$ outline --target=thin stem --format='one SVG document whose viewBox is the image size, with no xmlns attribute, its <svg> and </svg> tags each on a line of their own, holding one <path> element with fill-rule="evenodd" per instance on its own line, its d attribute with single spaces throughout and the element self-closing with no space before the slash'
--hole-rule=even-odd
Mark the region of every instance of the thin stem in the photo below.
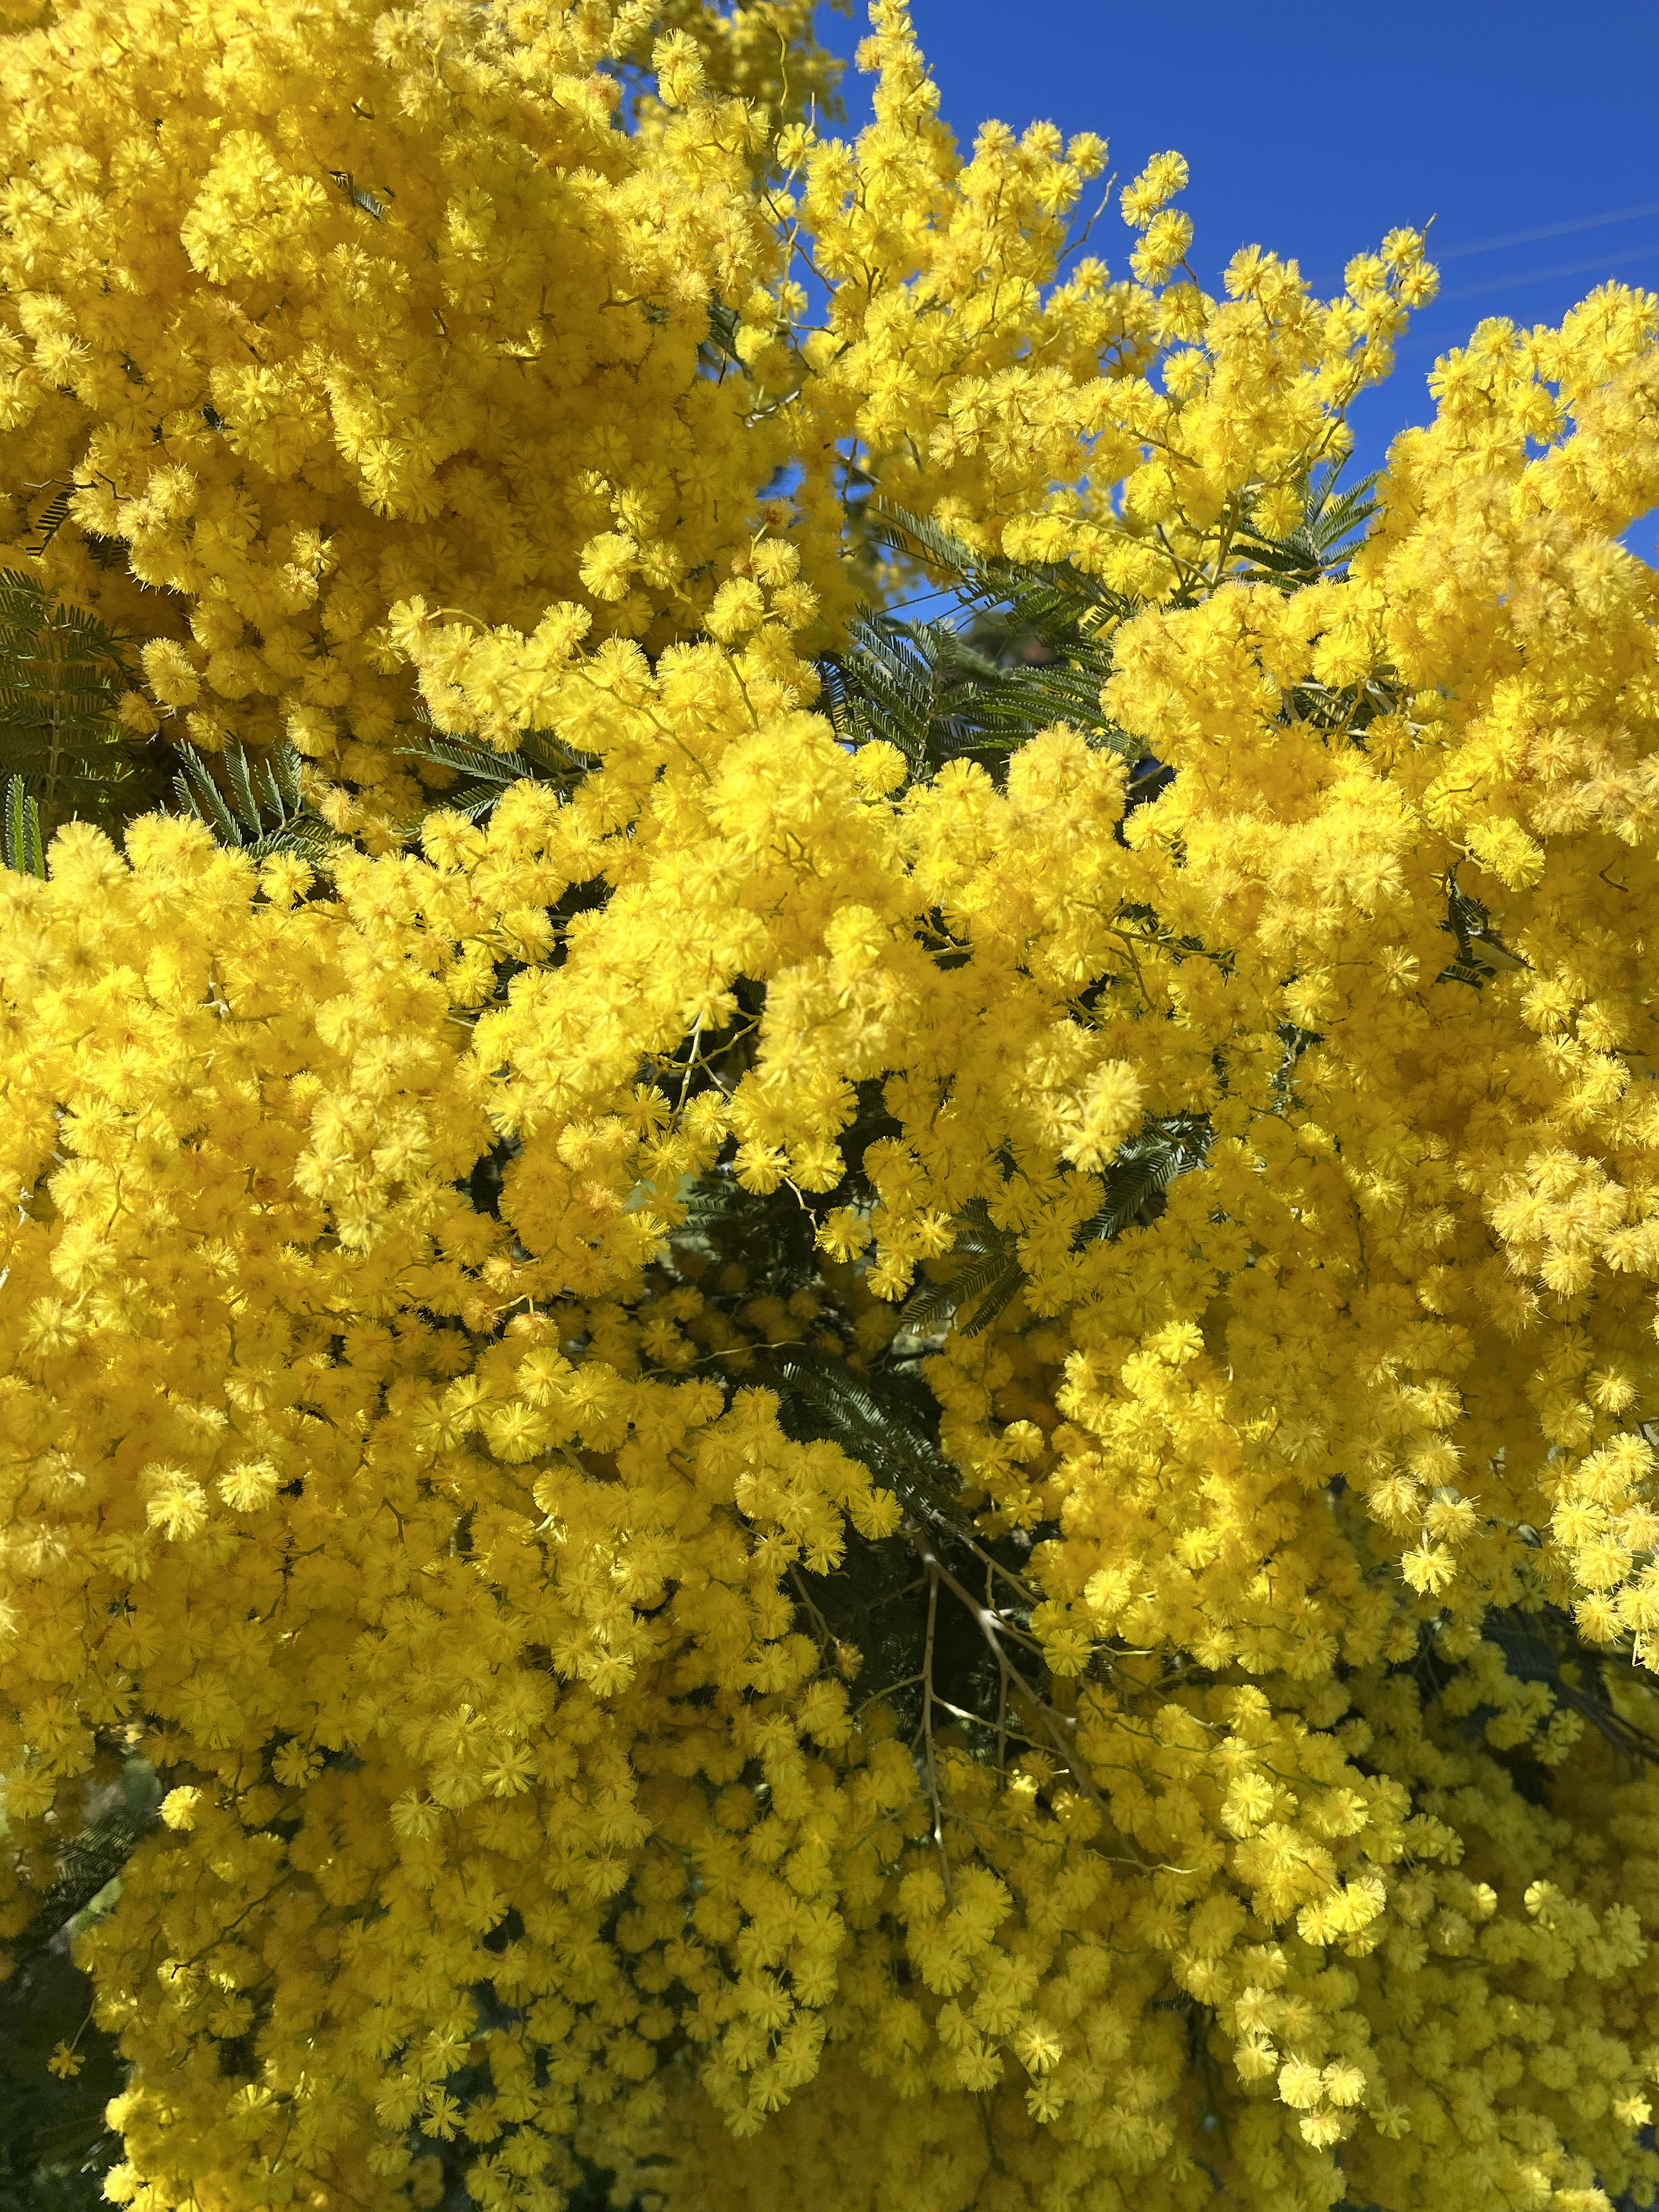
<svg viewBox="0 0 1659 2212">
<path fill-rule="evenodd" d="M 924 1564 L 927 1565 L 928 1610 L 921 1685 L 923 1701 L 921 1727 L 927 1780 L 933 1815 L 933 1838 L 939 1854 L 947 1902 L 954 1902 L 949 1862 L 944 1838 L 944 1820 L 933 1741 L 932 1713 L 935 1698 L 933 1675 L 939 1569 L 936 1558 L 929 1561 L 924 1553 Z"/>
<path fill-rule="evenodd" d="M 911 1543 L 931 1576 L 951 1591 L 969 1612 L 1004 1675 L 1028 1701 L 1062 1765 L 1082 1792 L 1106 1819 L 1110 1820 L 1110 1809 L 1090 1778 L 1081 1771 L 1075 1750 L 1068 1745 L 1058 1724 L 1062 1722 L 1074 1730 L 1077 1724 L 1074 1716 L 1060 1714 L 1036 1691 L 1008 1656 L 1002 1644 L 1003 1624 L 996 1614 L 985 1606 L 946 1568 L 921 1528 L 914 1524 L 909 1532 Z"/>
</svg>

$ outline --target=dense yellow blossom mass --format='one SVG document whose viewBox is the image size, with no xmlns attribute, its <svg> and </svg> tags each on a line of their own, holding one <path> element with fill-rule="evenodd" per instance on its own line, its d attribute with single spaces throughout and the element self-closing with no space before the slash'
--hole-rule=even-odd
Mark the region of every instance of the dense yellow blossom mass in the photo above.
<svg viewBox="0 0 1659 2212">
<path fill-rule="evenodd" d="M 19 1929 L 92 1781 L 136 1751 L 167 1794 L 82 1954 L 131 2070 L 111 2195 L 143 2212 L 431 2206 L 453 2179 L 488 2212 L 555 2212 L 592 2166 L 667 2212 L 1200 2212 L 1592 2211 L 1652 2200 L 1659 2053 L 1659 1100 L 1648 964 L 1659 921 L 1659 591 L 1619 535 L 1659 500 L 1659 302 L 1608 287 L 1550 332 L 1489 322 L 1435 371 L 1436 422 L 1399 439 L 1352 564 L 1291 588 L 1247 550 L 1284 541 L 1432 270 L 1401 231 L 1319 302 L 1291 264 L 1242 253 L 1216 300 L 1192 277 L 1173 155 L 1122 194 L 1132 276 L 1076 252 L 1101 144 L 990 126 L 959 156 L 896 0 L 873 9 L 876 122 L 852 145 L 832 137 L 802 8 L 295 0 L 87 0 L 1 45 L 0 413 L 7 558 L 142 641 L 130 726 L 307 754 L 349 850 L 326 880 L 168 817 L 58 833 L 46 878 L 0 872 L 1 1311 L 0 1760 L 10 1834 L 0 1926 Z M 819 658 L 878 580 L 870 496 L 934 519 L 973 554 L 1069 566 L 1097 591 L 1112 666 L 1097 721 L 932 770 L 831 719 Z M 786 1414 L 789 1376 L 873 1377 L 908 1342 L 936 1407 L 944 1503 L 896 1430 L 859 1457 Z M 471 822 L 408 771 L 420 719 L 503 751 L 538 732 L 570 763 Z M 924 1592 L 927 1649 L 908 1685 L 836 1626 L 836 1587 L 856 1569 Z M 1018 1285 L 985 1326 L 905 1327 L 963 1249 L 1000 1251 Z M 1170 1127 L 1192 1142 L 1161 1207 L 1093 1235 L 1116 1161 Z M 782 1291 L 698 1227 L 716 1188 L 805 1255 Z M 941 1690 L 947 1614 L 996 1678 L 988 1717 Z"/>
</svg>

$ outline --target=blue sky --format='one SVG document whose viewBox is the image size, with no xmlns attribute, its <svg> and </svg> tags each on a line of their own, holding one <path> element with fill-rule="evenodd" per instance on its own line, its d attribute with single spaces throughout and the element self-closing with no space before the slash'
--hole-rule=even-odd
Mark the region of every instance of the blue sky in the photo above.
<svg viewBox="0 0 1659 2212">
<path fill-rule="evenodd" d="M 1549 323 L 1608 277 L 1659 289 L 1659 0 L 1570 0 L 1570 5 L 1488 4 L 1488 0 L 1383 0 L 1337 6 L 1298 0 L 1185 0 L 1179 6 L 1114 0 L 914 0 L 914 18 L 949 121 L 965 147 L 987 116 L 1019 129 L 1036 118 L 1106 136 L 1120 185 L 1154 152 L 1172 146 L 1188 157 L 1193 183 L 1182 201 L 1197 224 L 1194 264 L 1208 282 L 1241 245 L 1257 243 L 1297 259 L 1320 290 L 1337 289 L 1345 261 L 1397 224 L 1433 222 L 1431 252 L 1442 268 L 1442 297 L 1415 319 L 1389 384 L 1363 399 L 1354 418 L 1358 463 L 1376 465 L 1393 432 L 1431 412 L 1424 380 L 1436 356 L 1488 315 Z M 866 28 L 865 0 L 854 0 L 854 20 L 823 11 L 820 35 L 848 57 Z M 1127 267 L 1128 237 L 1113 210 L 1091 240 L 1115 267 Z M 848 72 L 844 89 L 852 125 L 868 119 L 867 82 Z M 1632 550 L 1652 557 L 1651 526 L 1632 533 Z"/>
</svg>

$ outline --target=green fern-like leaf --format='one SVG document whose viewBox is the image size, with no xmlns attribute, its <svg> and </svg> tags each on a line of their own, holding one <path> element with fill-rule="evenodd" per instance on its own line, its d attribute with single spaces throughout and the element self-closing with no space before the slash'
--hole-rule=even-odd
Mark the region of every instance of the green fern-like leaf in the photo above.
<svg viewBox="0 0 1659 2212">
<path fill-rule="evenodd" d="M 36 577 L 15 569 L 0 570 L 0 771 L 18 781 L 36 806 L 43 837 L 72 817 L 116 824 L 147 797 L 131 750 L 113 716 L 120 695 L 133 685 L 118 638 L 87 610 L 54 602 Z"/>
<path fill-rule="evenodd" d="M 1177 1176 L 1203 1164 L 1212 1135 L 1207 1118 L 1200 1115 L 1155 1117 L 1123 1145 L 1106 1173 L 1104 1204 L 1079 1231 L 1079 1243 L 1115 1238 L 1132 1225 L 1145 1224 L 1160 1210 L 1164 1192 Z"/>
<path fill-rule="evenodd" d="M 770 1286 L 789 1293 L 817 1279 L 818 1269 L 812 1222 L 787 1191 L 760 1194 L 745 1192 L 727 1170 L 717 1169 L 695 1183 L 685 1196 L 683 1239 L 728 1263 L 735 1263 L 754 1279 L 765 1279 Z"/>
<path fill-rule="evenodd" d="M 1501 1650 L 1507 1672 L 1518 1681 L 1546 1683 L 1554 1698 L 1597 1729 L 1609 1745 L 1633 1765 L 1659 1765 L 1659 1743 L 1619 1711 L 1612 1685 L 1621 1675 L 1630 1680 L 1637 1674 L 1627 1653 L 1590 1645 L 1579 1637 L 1571 1616 L 1559 1607 L 1547 1604 L 1529 1612 L 1513 1607 L 1489 1612 L 1482 1624 L 1481 1635 Z"/>
<path fill-rule="evenodd" d="M 119 1798 L 85 1827 L 64 1840 L 58 1847 L 52 1881 L 31 1900 L 31 1916 L 21 1932 L 9 1940 L 9 1955 L 20 1966 L 37 1957 L 119 1875 L 139 1844 L 155 1827 L 160 1790 L 146 1796 L 135 1794 Z"/>
<path fill-rule="evenodd" d="M 1336 469 L 1329 469 L 1310 479 L 1304 489 L 1304 515 L 1287 537 L 1273 537 L 1249 526 L 1240 532 L 1234 546 L 1244 561 L 1241 580 L 1273 582 L 1287 592 L 1300 589 L 1345 571 L 1378 508 L 1373 495 L 1381 471 L 1370 473 L 1340 493 L 1336 490 Z"/>
<path fill-rule="evenodd" d="M 46 874 L 38 802 L 27 791 L 21 778 L 14 775 L 6 783 L 3 803 L 3 822 L 0 825 L 5 866 L 19 872 L 42 878 Z"/>
<path fill-rule="evenodd" d="M 1018 1236 L 994 1224 L 986 1200 L 975 1197 L 957 1218 L 952 1256 L 963 1263 L 942 1281 L 918 1285 L 902 1308 L 902 1327 L 915 1334 L 953 1323 L 964 1337 L 980 1334 L 1004 1312 L 1028 1279 L 1018 1257 Z M 1206 1116 L 1180 1115 L 1156 1118 L 1123 1145 L 1106 1174 L 1104 1203 L 1078 1232 L 1078 1243 L 1115 1238 L 1133 1225 L 1145 1224 L 1160 1211 L 1163 1194 L 1175 1177 L 1203 1164 L 1212 1134 Z"/>
<path fill-rule="evenodd" d="M 784 1427 L 797 1437 L 831 1441 L 869 1468 L 878 1481 L 895 1492 L 910 1512 L 950 1529 L 957 1525 L 953 1503 L 960 1485 L 929 1432 L 926 1392 L 908 1395 L 904 1379 L 890 1374 L 878 1382 L 854 1375 L 842 1359 L 808 1346 L 787 1346 L 768 1353 L 756 1363 L 756 1377 L 778 1390 Z"/>
<path fill-rule="evenodd" d="M 353 205 L 378 222 L 383 222 L 388 211 L 389 204 L 396 197 L 389 186 L 381 185 L 378 189 L 378 194 L 359 185 L 350 172 L 333 170 L 328 173 L 337 187 Z"/>
<path fill-rule="evenodd" d="M 963 1335 L 978 1334 L 1002 1313 L 1027 1279 L 1018 1260 L 1018 1235 L 994 1224 L 985 1200 L 971 1199 L 957 1219 L 953 1255 L 963 1262 L 946 1280 L 918 1286 L 907 1301 L 902 1313 L 902 1326 L 915 1334 L 926 1333 L 948 1322 L 965 1309 L 973 1308 L 971 1319 L 957 1324 Z"/>
<path fill-rule="evenodd" d="M 709 305 L 708 333 L 700 351 L 705 365 L 718 368 L 727 364 L 740 368 L 736 340 L 741 325 L 738 313 L 714 299 Z"/>
<path fill-rule="evenodd" d="M 1480 990 L 1496 974 L 1524 969 L 1528 964 L 1492 929 L 1489 910 L 1462 888 L 1453 872 L 1447 879 L 1447 919 L 1440 927 L 1456 940 L 1457 956 L 1436 978 L 1437 981 L 1456 981 Z"/>
<path fill-rule="evenodd" d="M 435 796 L 434 804 L 477 822 L 486 819 L 505 789 L 519 781 L 551 781 L 568 790 L 589 766 L 586 759 L 549 732 L 520 732 L 516 749 L 504 752 L 426 724 L 426 734 L 416 743 L 398 748 L 400 757 L 451 769 L 462 780 Z"/>
<path fill-rule="evenodd" d="M 318 869 L 325 869 L 340 851 L 343 842 L 309 807 L 300 787 L 300 755 L 286 744 L 261 757 L 251 757 L 241 744 L 220 755 L 218 775 L 197 748 L 186 744 L 177 748 L 182 769 L 173 779 L 178 811 L 203 821 L 219 844 L 260 860 L 282 853 L 294 854 Z"/>
<path fill-rule="evenodd" d="M 823 664 L 826 703 L 839 735 L 854 746 L 880 738 L 903 753 L 913 780 L 924 780 L 952 758 L 977 757 L 990 763 L 1012 753 L 1040 731 L 1062 720 L 1133 759 L 1140 750 L 1103 715 L 1100 696 L 1112 664 L 1101 627 L 1127 611 L 1129 604 L 1069 564 L 1023 565 L 1000 557 L 981 559 L 928 519 L 884 506 L 871 526 L 874 538 L 945 578 L 958 601 L 957 620 L 913 621 L 884 613 L 867 613 L 852 626 L 847 648 Z"/>
</svg>

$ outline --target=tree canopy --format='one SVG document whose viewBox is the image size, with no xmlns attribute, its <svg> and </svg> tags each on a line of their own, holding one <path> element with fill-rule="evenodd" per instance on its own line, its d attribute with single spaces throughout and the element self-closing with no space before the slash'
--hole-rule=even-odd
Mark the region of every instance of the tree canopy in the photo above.
<svg viewBox="0 0 1659 2212">
<path fill-rule="evenodd" d="M 1104 144 L 989 125 L 958 151 L 898 0 L 872 9 L 875 121 L 849 143 L 805 3 L 64 0 L 0 40 L 1 1158 L 12 1195 L 0 1233 L 0 1910 L 18 2015 L 58 2023 L 72 1942 L 90 2011 L 50 2056 L 66 2095 L 88 2049 L 117 2083 L 106 2196 L 140 2212 L 433 2208 L 757 2212 L 793 2197 L 843 2212 L 1600 2212 L 1652 2201 L 1659 2046 L 1658 1097 L 1646 932 L 1659 910 L 1659 588 L 1620 536 L 1659 500 L 1659 301 L 1609 285 L 1552 331 L 1488 321 L 1434 371 L 1437 416 L 1350 485 L 1346 414 L 1436 281 L 1419 234 L 1392 232 L 1328 301 L 1256 248 L 1204 290 L 1173 153 L 1100 206 Z M 1121 216 L 1128 274 L 1094 250 Z"/>
</svg>

